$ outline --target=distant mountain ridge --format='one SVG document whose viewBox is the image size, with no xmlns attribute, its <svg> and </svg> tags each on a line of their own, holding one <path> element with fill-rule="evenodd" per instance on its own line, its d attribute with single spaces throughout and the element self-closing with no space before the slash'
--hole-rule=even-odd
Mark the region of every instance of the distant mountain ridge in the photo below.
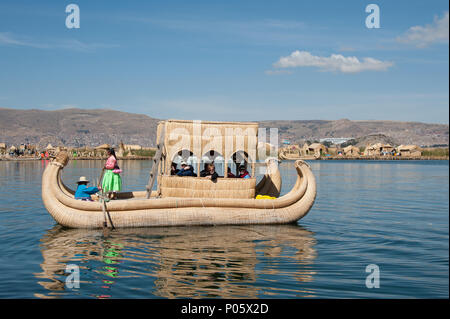
<svg viewBox="0 0 450 319">
<path fill-rule="evenodd" d="M 103 109 L 67 109 L 48 111 L 34 109 L 24 110 L 0 108 L 0 142 L 9 145 L 16 145 L 22 143 L 38 144 L 43 147 L 50 143 L 55 146 L 62 145 L 77 147 L 84 146 L 95 146 L 105 143 L 117 145 L 122 141 L 126 144 L 137 144 L 148 147 L 155 146 L 157 123 L 161 120 L 144 115 Z M 384 121 L 353 121 L 346 119 L 341 120 L 287 120 L 259 121 L 260 127 L 271 128 L 278 128 L 280 139 L 288 139 L 293 143 L 301 143 L 329 137 L 338 137 L 359 138 L 371 135 L 384 135 L 390 138 L 397 144 L 415 144 L 420 145 L 449 144 L 449 124 L 431 124 L 416 122 Z"/>
<path fill-rule="evenodd" d="M 291 142 L 302 143 L 306 141 L 311 141 L 318 140 L 322 138 L 337 138 L 342 137 L 358 139 L 364 138 L 371 141 L 371 136 L 383 135 L 389 138 L 395 144 L 412 144 L 428 146 L 438 144 L 449 144 L 449 124 L 432 124 L 417 122 L 385 121 L 353 121 L 346 119 L 338 120 L 286 120 L 264 121 L 260 122 L 260 127 L 277 127 L 281 138 L 290 140 Z"/>
<path fill-rule="evenodd" d="M 63 145 L 76 147 L 85 146 L 97 146 L 104 143 L 117 145 L 122 141 L 126 144 L 138 144 L 144 146 L 153 146 L 155 142 L 157 124 L 159 120 L 143 115 L 103 109 L 67 109 L 51 111 L 33 110 L 0 109 L 0 141 L 9 144 L 31 143 L 46 146 L 49 142 L 53 145 Z"/>
</svg>

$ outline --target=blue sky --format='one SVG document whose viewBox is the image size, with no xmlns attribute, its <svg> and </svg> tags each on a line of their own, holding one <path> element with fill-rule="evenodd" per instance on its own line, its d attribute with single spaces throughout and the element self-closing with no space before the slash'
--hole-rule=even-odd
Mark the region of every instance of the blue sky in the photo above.
<svg viewBox="0 0 450 319">
<path fill-rule="evenodd" d="M 448 1 L 163 1 L 41 1 L 5 0 L 0 2 L 0 107 L 27 109 L 34 108 L 50 110 L 72 107 L 85 108 L 103 108 L 145 114 L 158 118 L 217 120 L 262 120 L 281 119 L 294 120 L 317 119 L 392 120 L 448 123 L 449 81 Z M 365 7 L 374 2 L 380 7 L 380 29 L 368 29 L 365 24 L 366 16 Z M 80 7 L 80 29 L 67 29 L 65 23 L 66 17 L 65 8 L 72 2 Z"/>
</svg>

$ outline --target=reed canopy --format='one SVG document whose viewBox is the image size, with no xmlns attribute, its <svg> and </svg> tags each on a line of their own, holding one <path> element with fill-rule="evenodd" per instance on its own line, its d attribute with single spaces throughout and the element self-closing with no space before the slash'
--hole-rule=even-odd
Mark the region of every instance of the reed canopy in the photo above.
<svg viewBox="0 0 450 319">
<path fill-rule="evenodd" d="M 229 163 L 242 164 L 251 163 L 253 172 L 257 154 L 258 132 L 258 123 L 252 122 L 227 122 L 205 121 L 167 120 L 159 122 L 157 129 L 157 139 L 158 143 L 163 145 L 164 159 L 162 163 L 162 172 L 165 174 L 170 174 L 170 167 L 171 163 L 176 161 L 177 157 L 193 165 L 197 172 L 201 171 L 200 162 L 212 162 L 218 159 L 226 164 L 224 168 L 225 178 Z"/>
</svg>

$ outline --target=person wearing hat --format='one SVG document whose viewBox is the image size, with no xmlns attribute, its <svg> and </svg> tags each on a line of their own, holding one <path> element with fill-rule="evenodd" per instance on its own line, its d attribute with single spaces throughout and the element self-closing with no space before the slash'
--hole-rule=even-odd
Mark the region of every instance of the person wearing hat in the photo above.
<svg viewBox="0 0 450 319">
<path fill-rule="evenodd" d="M 197 176 L 194 172 L 192 165 L 188 165 L 184 159 L 181 163 L 181 168 L 177 174 L 175 175 L 180 176 L 192 176 L 196 177 Z"/>
<path fill-rule="evenodd" d="M 239 178 L 251 178 L 250 174 L 249 173 L 246 169 L 246 166 L 244 165 L 240 165 L 239 168 Z"/>
<path fill-rule="evenodd" d="M 77 189 L 75 193 L 75 199 L 79 200 L 92 201 L 91 195 L 96 193 L 102 190 L 96 187 L 87 187 L 88 182 L 89 184 L 89 180 L 87 180 L 85 176 L 81 176 L 78 182 L 76 183 L 78 184 Z"/>
</svg>

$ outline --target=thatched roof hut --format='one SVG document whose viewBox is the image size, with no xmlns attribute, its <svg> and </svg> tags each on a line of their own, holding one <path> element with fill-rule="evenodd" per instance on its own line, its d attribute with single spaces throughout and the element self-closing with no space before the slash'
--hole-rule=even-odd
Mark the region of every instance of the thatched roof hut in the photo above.
<svg viewBox="0 0 450 319">
<path fill-rule="evenodd" d="M 394 150 L 394 146 L 393 146 L 389 144 L 382 144 L 382 149 L 381 147 L 382 152 L 392 152 Z"/>
<path fill-rule="evenodd" d="M 310 145 L 309 148 L 312 149 L 316 150 L 317 149 L 321 149 L 326 150 L 326 146 L 320 143 L 314 143 Z"/>
<path fill-rule="evenodd" d="M 6 143 L 0 143 L 0 149 L 6 149 Z"/>
<path fill-rule="evenodd" d="M 373 156 L 379 156 L 383 154 L 384 153 L 389 153 L 393 151 L 394 149 L 394 147 L 393 146 L 389 144 L 375 143 L 376 144 L 368 145 L 365 149 L 364 155 Z"/>
<path fill-rule="evenodd" d="M 327 151 L 327 147 L 324 145 L 320 143 L 314 143 L 310 145 L 309 145 L 306 143 L 305 143 L 302 150 L 303 150 L 304 154 L 309 155 L 314 154 L 315 156 L 319 156 L 326 153 Z"/>
<path fill-rule="evenodd" d="M 421 148 L 416 145 L 399 145 L 397 149 L 401 156 L 407 156 L 418 157 L 422 155 Z"/>
<path fill-rule="evenodd" d="M 360 152 L 359 148 L 353 145 L 346 146 L 348 147 L 343 148 L 344 155 L 349 156 L 357 156 L 361 153 Z"/>
<path fill-rule="evenodd" d="M 104 150 L 109 149 L 112 147 L 108 144 L 104 144 L 100 145 L 94 148 L 97 149 Z"/>
</svg>

